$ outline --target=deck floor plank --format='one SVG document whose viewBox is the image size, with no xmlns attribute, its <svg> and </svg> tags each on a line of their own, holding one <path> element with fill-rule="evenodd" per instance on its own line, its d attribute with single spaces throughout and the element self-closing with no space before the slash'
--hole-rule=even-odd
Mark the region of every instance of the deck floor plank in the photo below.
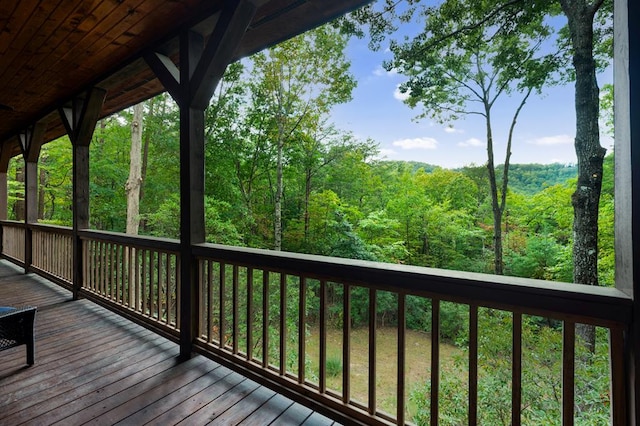
<svg viewBox="0 0 640 426">
<path fill-rule="evenodd" d="M 275 392 L 265 387 L 258 387 L 245 397 L 239 400 L 211 422 L 208 424 L 223 425 L 237 425 L 254 412 L 262 407 L 268 401 L 275 396 Z"/>
<path fill-rule="evenodd" d="M 329 419 L 200 355 L 182 363 L 177 363 L 178 345 L 87 300 L 72 301 L 70 292 L 34 274 L 27 274 L 6 260 L 0 260 L 0 306 L 37 306 L 36 325 L 36 365 L 26 366 L 26 351 L 24 346 L 0 352 L 0 424 L 50 425 L 54 424 L 67 425 L 87 424 L 110 425 L 174 424 L 269 425 L 333 424 Z"/>
<path fill-rule="evenodd" d="M 290 418 L 289 423 L 278 423 L 285 426 L 297 422 L 299 423 L 304 420 L 312 412 L 309 408 L 294 404 L 291 400 L 279 394 L 276 394 L 271 398 L 267 402 L 244 419 L 237 424 L 249 426 L 252 425 L 272 425 L 277 424 L 273 422 L 287 411 L 290 406 L 297 406 L 303 408 L 308 411 L 306 416 L 302 414 Z"/>
<path fill-rule="evenodd" d="M 132 424 L 141 425 L 150 422 L 188 400 L 224 377 L 232 373 L 229 369 L 219 366 L 207 374 L 200 377 L 188 385 L 175 390 L 157 401 L 142 408 L 134 414 L 115 424 L 123 426 Z"/>
</svg>

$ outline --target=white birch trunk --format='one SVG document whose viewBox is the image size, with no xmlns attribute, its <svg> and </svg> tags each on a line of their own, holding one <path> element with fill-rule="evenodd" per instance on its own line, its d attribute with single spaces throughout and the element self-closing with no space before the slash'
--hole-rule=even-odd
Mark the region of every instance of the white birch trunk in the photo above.
<svg viewBox="0 0 640 426">
<path fill-rule="evenodd" d="M 141 171 L 141 153 L 143 124 L 143 103 L 133 106 L 133 116 L 131 124 L 131 137 L 130 166 L 129 177 L 125 185 L 125 189 L 127 194 L 127 215 L 126 234 L 138 235 L 139 223 L 139 196 L 142 182 Z"/>
</svg>

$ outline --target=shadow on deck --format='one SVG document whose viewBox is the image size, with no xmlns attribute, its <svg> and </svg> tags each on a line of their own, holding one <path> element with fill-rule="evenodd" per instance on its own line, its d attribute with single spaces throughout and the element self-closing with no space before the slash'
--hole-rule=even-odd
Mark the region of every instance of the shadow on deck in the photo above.
<svg viewBox="0 0 640 426">
<path fill-rule="evenodd" d="M 0 424 L 75 425 L 86 423 L 112 425 L 175 424 L 202 425 L 210 423 L 217 425 L 333 425 L 333 421 L 266 388 L 202 356 L 197 356 L 184 363 L 176 363 L 179 349 L 177 345 L 87 300 L 71 301 L 71 293 L 33 274 L 25 275 L 22 270 L 5 261 L 0 261 L 0 306 L 37 306 L 36 327 L 36 364 L 31 367 L 26 367 L 25 346 L 14 348 L 0 353 Z"/>
</svg>

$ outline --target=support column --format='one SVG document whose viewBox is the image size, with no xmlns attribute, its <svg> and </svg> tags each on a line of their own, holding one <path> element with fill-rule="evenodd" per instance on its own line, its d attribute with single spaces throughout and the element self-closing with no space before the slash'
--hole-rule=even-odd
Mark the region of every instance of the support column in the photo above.
<svg viewBox="0 0 640 426">
<path fill-rule="evenodd" d="M 75 98 L 70 103 L 59 110 L 61 118 L 72 144 L 73 166 L 73 258 L 73 300 L 78 299 L 83 280 L 82 248 L 79 231 L 89 227 L 89 147 L 106 95 L 106 91 L 99 88 L 93 88 L 82 97 Z"/>
<path fill-rule="evenodd" d="M 10 148 L 5 143 L 0 149 L 0 220 L 7 220 L 8 216 L 8 175 L 7 177 L 9 162 L 12 157 Z"/>
<path fill-rule="evenodd" d="M 7 175 L 9 162 L 12 157 L 10 148 L 5 143 L 0 149 L 0 222 L 8 219 L 8 179 Z M 0 224 L 0 254 L 4 252 L 3 241 L 3 228 Z"/>
<path fill-rule="evenodd" d="M 180 107 L 180 231 L 180 323 L 180 361 L 191 358 L 194 340 L 198 337 L 199 300 L 198 295 L 198 265 L 193 253 L 193 245 L 205 242 L 204 213 L 204 112 L 215 90 L 243 37 L 256 11 L 256 4 L 249 0 L 240 0 L 233 2 L 225 2 L 213 32 L 205 46 L 203 36 L 193 31 L 186 31 L 180 35 L 180 58 L 178 67 L 167 57 L 159 53 L 152 53 L 145 56 L 145 60 Z"/>
<path fill-rule="evenodd" d="M 38 211 L 37 206 L 38 185 L 37 164 L 44 139 L 46 128 L 46 124 L 39 122 L 20 133 L 18 137 L 23 156 L 25 163 L 24 181 L 25 187 L 25 244 L 24 263 L 25 273 L 29 271 L 32 263 L 33 253 L 33 245 L 32 230 L 29 225 L 37 223 L 38 218 L 37 215 Z"/>
<path fill-rule="evenodd" d="M 627 372 L 627 425 L 636 425 L 640 420 L 640 334 L 640 266 L 637 261 L 640 257 L 640 201 L 640 123 L 637 118 L 640 117 L 640 29 L 637 24 L 640 19 L 640 3 L 635 0 L 615 0 L 614 33 L 615 137 L 615 225 L 616 287 L 633 298 L 633 313 L 632 324 L 625 334 L 625 365 Z"/>
</svg>

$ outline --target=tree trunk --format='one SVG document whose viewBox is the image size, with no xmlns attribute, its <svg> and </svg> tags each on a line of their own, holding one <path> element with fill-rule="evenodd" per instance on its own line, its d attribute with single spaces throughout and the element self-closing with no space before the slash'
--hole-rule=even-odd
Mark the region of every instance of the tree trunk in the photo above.
<svg viewBox="0 0 640 426">
<path fill-rule="evenodd" d="M 503 275 L 503 258 L 502 235 L 502 231 L 501 227 L 503 210 L 500 205 L 497 184 L 493 148 L 493 143 L 491 122 L 490 109 L 489 103 L 485 102 L 485 112 L 487 139 L 487 166 L 489 177 L 491 197 L 492 199 L 493 226 L 494 268 L 494 273 L 498 275 Z"/>
<path fill-rule="evenodd" d="M 281 250 L 282 238 L 282 205 L 283 183 L 283 152 L 284 144 L 282 140 L 279 140 L 277 144 L 277 157 L 276 180 L 275 206 L 274 219 L 274 250 L 279 251 Z"/>
<path fill-rule="evenodd" d="M 151 132 L 148 130 L 146 133 L 142 149 L 141 179 L 142 180 L 141 185 L 139 196 L 140 202 L 144 196 L 144 188 L 143 184 L 146 180 L 147 169 L 148 161 L 149 148 L 151 136 Z M 155 113 L 155 106 L 158 101 L 158 97 L 150 99 L 149 106 L 148 118 L 153 120 Z M 149 120 L 146 122 L 149 123 Z"/>
<path fill-rule="evenodd" d="M 133 106 L 133 116 L 131 124 L 131 139 L 130 162 L 130 168 L 129 177 L 125 185 L 125 189 L 127 194 L 127 217 L 126 234 L 138 235 L 139 221 L 139 212 L 140 190 L 142 182 L 141 169 L 141 156 L 143 113 L 143 103 Z"/>
<path fill-rule="evenodd" d="M 310 200 L 311 190 L 312 172 L 310 168 L 306 169 L 305 184 L 304 209 L 304 239 L 305 245 L 308 241 L 308 238 L 310 223 L 309 204 Z"/>
<path fill-rule="evenodd" d="M 578 179 L 576 189 L 572 196 L 572 203 L 574 210 L 573 232 L 574 236 L 573 259 L 573 282 L 590 285 L 599 285 L 597 268 L 598 252 L 598 215 L 603 173 L 603 161 L 606 151 L 600 144 L 599 135 L 599 89 L 596 78 L 596 65 L 593 54 L 593 23 L 594 15 L 601 2 L 596 2 L 596 6 L 577 1 L 561 0 L 561 4 L 568 21 L 573 48 L 573 63 L 576 75 L 575 92 L 576 128 L 575 147 L 578 163 Z M 591 351 L 595 350 L 595 327 L 580 325 L 576 330 Z"/>
</svg>

